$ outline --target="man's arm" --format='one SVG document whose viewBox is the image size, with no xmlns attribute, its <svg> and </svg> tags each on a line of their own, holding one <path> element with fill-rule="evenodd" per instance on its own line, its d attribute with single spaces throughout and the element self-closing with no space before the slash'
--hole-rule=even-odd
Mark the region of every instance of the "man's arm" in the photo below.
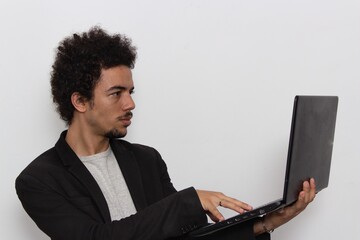
<svg viewBox="0 0 360 240">
<path fill-rule="evenodd" d="M 112 239 L 116 240 L 135 239 L 143 240 L 164 239 L 179 236 L 193 228 L 206 222 L 206 217 L 197 196 L 196 192 L 192 187 L 171 195 L 142 210 L 136 214 L 118 221 L 114 221 L 110 223 L 105 223 L 98 220 L 96 215 L 91 216 L 84 212 L 84 208 L 90 212 L 97 212 L 93 204 L 89 198 L 80 198 L 75 200 L 84 205 L 82 210 L 78 208 L 75 204 L 57 193 L 51 189 L 44 183 L 33 177 L 28 175 L 21 175 L 16 182 L 16 187 L 18 195 L 23 204 L 24 208 L 33 219 L 41 230 L 42 230 L 53 239 L 75 240 L 78 239 L 92 239 L 97 240 Z"/>
</svg>

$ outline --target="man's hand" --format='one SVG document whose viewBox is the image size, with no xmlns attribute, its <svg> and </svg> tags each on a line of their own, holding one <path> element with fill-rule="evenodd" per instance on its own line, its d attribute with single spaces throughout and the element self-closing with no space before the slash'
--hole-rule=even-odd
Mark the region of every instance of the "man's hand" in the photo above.
<svg viewBox="0 0 360 240">
<path fill-rule="evenodd" d="M 221 214 L 217 208 L 219 206 L 227 208 L 235 211 L 239 213 L 243 213 L 246 211 L 252 210 L 252 207 L 249 205 L 236 199 L 229 197 L 220 192 L 216 192 L 200 190 L 196 190 L 201 203 L 203 208 L 206 212 L 207 214 L 214 222 L 223 221 L 224 219 L 223 215 Z"/>
<path fill-rule="evenodd" d="M 290 220 L 295 217 L 305 209 L 309 203 L 310 203 L 314 200 L 316 193 L 316 188 L 315 181 L 312 177 L 309 181 L 303 181 L 303 190 L 299 194 L 298 200 L 293 204 L 285 208 L 267 215 L 264 217 L 263 222 L 259 221 L 254 224 L 254 230 L 255 236 L 262 233 L 266 230 L 272 230 L 284 224 Z"/>
</svg>

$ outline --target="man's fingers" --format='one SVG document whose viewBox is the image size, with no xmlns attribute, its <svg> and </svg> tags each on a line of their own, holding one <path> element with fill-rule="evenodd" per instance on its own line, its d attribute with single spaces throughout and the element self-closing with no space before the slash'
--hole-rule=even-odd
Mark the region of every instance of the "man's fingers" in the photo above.
<svg viewBox="0 0 360 240">
<path fill-rule="evenodd" d="M 235 211 L 241 213 L 245 213 L 243 212 L 252 210 L 252 207 L 248 204 L 232 198 L 228 198 L 226 199 L 222 199 L 221 201 L 221 205 L 219 204 L 221 206 L 226 208 L 231 209 Z"/>
<path fill-rule="evenodd" d="M 225 219 L 218 209 L 219 206 L 233 210 L 242 213 L 246 211 L 252 210 L 252 207 L 250 205 L 233 198 L 229 197 L 224 194 L 220 192 L 216 192 L 201 190 L 196 190 L 197 193 L 203 208 L 209 216 L 213 221 L 221 221 Z"/>
<path fill-rule="evenodd" d="M 215 222 L 222 221 L 225 219 L 218 209 L 215 207 L 213 207 L 209 209 L 208 212 L 209 212 L 208 214 L 211 219 Z"/>
<path fill-rule="evenodd" d="M 301 192 L 299 194 L 298 200 L 295 205 L 296 212 L 297 211 L 301 211 L 305 209 L 309 203 L 311 203 L 314 199 L 316 195 L 316 188 L 315 181 L 312 177 L 310 180 L 311 181 L 304 181 L 303 184 L 303 188 Z"/>
<path fill-rule="evenodd" d="M 307 204 L 313 201 L 315 197 L 316 193 L 316 188 L 315 181 L 312 177 L 310 180 L 311 181 L 305 181 L 303 184 L 303 190 L 305 193 L 304 198 L 305 204 Z"/>
<path fill-rule="evenodd" d="M 310 185 L 308 181 L 304 181 L 303 186 L 303 192 L 304 192 L 303 196 L 303 200 L 306 205 L 309 201 L 310 195 L 309 197 L 310 189 Z"/>
<path fill-rule="evenodd" d="M 315 180 L 316 179 L 312 178 L 310 180 L 310 187 L 311 201 L 313 201 L 316 195 L 316 187 Z"/>
</svg>

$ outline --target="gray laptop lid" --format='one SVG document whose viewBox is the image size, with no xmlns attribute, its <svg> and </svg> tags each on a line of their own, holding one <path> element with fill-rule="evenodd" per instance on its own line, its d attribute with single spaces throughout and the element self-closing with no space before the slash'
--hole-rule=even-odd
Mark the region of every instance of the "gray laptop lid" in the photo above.
<svg viewBox="0 0 360 240">
<path fill-rule="evenodd" d="M 300 189 L 301 190 L 303 181 L 313 177 L 315 178 L 317 192 L 328 186 L 335 128 L 338 100 L 338 96 L 296 96 L 295 98 L 292 127 L 290 137 L 286 174 L 283 199 L 287 205 L 297 200 Z"/>
</svg>

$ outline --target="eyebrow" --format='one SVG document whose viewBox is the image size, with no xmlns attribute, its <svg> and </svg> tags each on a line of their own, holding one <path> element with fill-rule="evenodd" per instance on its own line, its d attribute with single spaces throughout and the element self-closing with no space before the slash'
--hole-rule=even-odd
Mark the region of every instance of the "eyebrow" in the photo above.
<svg viewBox="0 0 360 240">
<path fill-rule="evenodd" d="M 108 92 L 122 90 L 126 90 L 128 88 L 121 86 L 114 86 L 110 88 L 105 91 Z M 136 88 L 133 87 L 129 90 L 132 91 Z"/>
</svg>

